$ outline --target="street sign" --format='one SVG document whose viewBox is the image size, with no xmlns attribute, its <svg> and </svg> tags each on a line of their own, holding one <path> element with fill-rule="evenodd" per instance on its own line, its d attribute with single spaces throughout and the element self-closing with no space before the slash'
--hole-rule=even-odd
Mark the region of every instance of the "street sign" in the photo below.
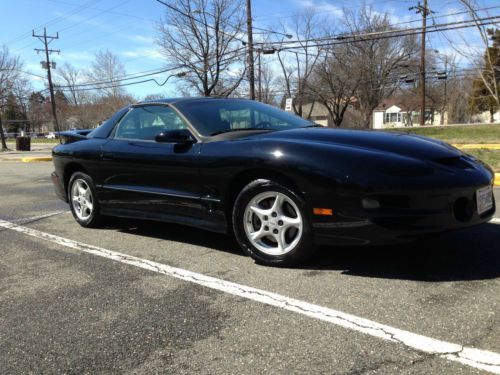
<svg viewBox="0 0 500 375">
<path fill-rule="evenodd" d="M 291 111 L 292 109 L 293 98 L 287 98 L 285 104 L 285 111 Z"/>
</svg>

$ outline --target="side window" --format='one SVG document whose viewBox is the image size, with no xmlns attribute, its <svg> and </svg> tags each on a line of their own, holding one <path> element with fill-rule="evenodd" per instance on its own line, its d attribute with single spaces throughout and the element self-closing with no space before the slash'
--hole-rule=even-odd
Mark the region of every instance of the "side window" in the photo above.
<svg viewBox="0 0 500 375">
<path fill-rule="evenodd" d="M 220 117 L 224 128 L 233 129 L 257 127 L 270 127 L 270 126 L 278 128 L 281 126 L 285 127 L 289 125 L 287 122 L 263 112 L 257 110 L 243 109 L 229 109 L 220 109 Z"/>
<path fill-rule="evenodd" d="M 188 128 L 185 123 L 171 108 L 166 106 L 157 105 L 155 106 L 149 106 L 137 107 L 133 109 L 123 117 L 119 124 L 115 134 L 115 138 L 128 139 L 154 140 L 155 136 L 162 132 L 170 130 L 180 130 Z"/>
</svg>

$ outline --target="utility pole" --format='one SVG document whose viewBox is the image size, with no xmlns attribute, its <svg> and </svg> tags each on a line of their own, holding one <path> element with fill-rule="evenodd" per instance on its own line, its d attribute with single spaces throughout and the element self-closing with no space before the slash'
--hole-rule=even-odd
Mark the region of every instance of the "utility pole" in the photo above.
<svg viewBox="0 0 500 375">
<path fill-rule="evenodd" d="M 45 27 L 43 35 L 36 35 L 34 29 L 31 36 L 38 38 L 44 45 L 44 49 L 34 48 L 37 53 L 41 52 L 45 52 L 45 62 L 42 62 L 42 67 L 47 69 L 48 82 L 50 94 L 52 114 L 54 122 L 55 130 L 59 134 L 60 130 L 58 121 L 57 116 L 55 99 L 53 86 L 52 82 L 51 69 L 53 67 L 55 68 L 49 57 L 51 53 L 60 53 L 60 50 L 49 49 L 48 46 L 54 39 L 59 39 L 58 33 L 56 33 L 56 36 L 48 36 Z"/>
<path fill-rule="evenodd" d="M 426 90 L 426 83 L 425 60 L 426 38 L 426 34 L 427 16 L 431 13 L 428 8 L 428 4 L 427 0 L 424 0 L 424 4 L 422 6 L 419 1 L 418 6 L 410 7 L 409 10 L 416 9 L 416 13 L 420 13 L 422 16 L 421 48 L 420 61 L 420 78 L 419 82 L 420 86 L 420 126 L 425 125 L 425 114 L 426 100 L 425 96 Z"/>
<path fill-rule="evenodd" d="M 247 34 L 248 62 L 248 71 L 250 91 L 250 99 L 255 101 L 255 82 L 254 69 L 253 46 L 253 34 L 252 25 L 251 4 L 251 0 L 246 0 L 247 24 Z"/>
<path fill-rule="evenodd" d="M 444 81 L 445 79 L 443 90 L 443 112 L 441 115 L 440 124 L 443 125 L 444 123 L 444 116 L 446 112 L 447 114 L 447 91 L 448 71 L 448 55 L 445 55 L 445 62 Z"/>
<path fill-rule="evenodd" d="M 258 99 L 261 103 L 262 101 L 262 71 L 261 60 L 262 48 L 256 50 L 256 51 L 258 54 Z"/>
</svg>

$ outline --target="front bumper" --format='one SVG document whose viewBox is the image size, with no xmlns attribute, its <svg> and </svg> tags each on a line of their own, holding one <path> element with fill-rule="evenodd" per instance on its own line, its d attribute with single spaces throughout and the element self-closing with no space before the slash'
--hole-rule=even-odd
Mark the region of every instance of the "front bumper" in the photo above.
<svg viewBox="0 0 500 375">
<path fill-rule="evenodd" d="M 55 171 L 51 173 L 51 179 L 54 186 L 55 192 L 58 198 L 67 203 L 68 203 L 67 195 L 65 189 L 63 181 Z"/>
<path fill-rule="evenodd" d="M 479 215 L 477 211 L 476 195 L 477 187 L 451 189 L 440 190 L 394 192 L 374 192 L 369 195 L 373 197 L 385 197 L 386 201 L 380 209 L 370 210 L 364 210 L 359 206 L 353 210 L 346 209 L 338 212 L 330 218 L 313 218 L 313 226 L 316 243 L 323 245 L 379 245 L 412 241 L 418 238 L 473 226 L 488 222 L 494 215 L 496 208 L 495 200 L 493 195 L 493 208 Z M 362 198 L 358 196 L 353 201 L 360 202 Z"/>
</svg>

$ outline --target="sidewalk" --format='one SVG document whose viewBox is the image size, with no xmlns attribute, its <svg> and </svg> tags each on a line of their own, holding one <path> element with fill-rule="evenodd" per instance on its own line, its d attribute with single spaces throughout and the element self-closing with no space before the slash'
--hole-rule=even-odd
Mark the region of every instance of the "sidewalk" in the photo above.
<svg viewBox="0 0 500 375">
<path fill-rule="evenodd" d="M 57 144 L 51 143 L 46 143 L 34 144 L 32 143 L 31 147 L 32 151 L 15 151 L 15 144 L 11 142 L 7 142 L 7 145 L 10 151 L 0 152 L 0 161 L 36 162 L 41 161 L 52 161 L 51 150 Z"/>
</svg>

